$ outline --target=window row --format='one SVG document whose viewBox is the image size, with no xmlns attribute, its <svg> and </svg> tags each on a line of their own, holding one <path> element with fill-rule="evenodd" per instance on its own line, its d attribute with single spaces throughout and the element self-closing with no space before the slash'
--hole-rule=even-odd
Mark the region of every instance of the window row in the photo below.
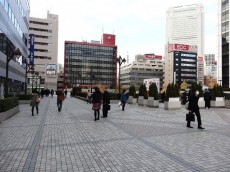
<svg viewBox="0 0 230 172">
<path fill-rule="evenodd" d="M 89 45 L 77 44 L 68 44 L 67 42 L 66 47 L 67 50 L 79 48 L 91 49 L 98 50 L 113 50 L 113 47 L 98 46 Z"/>
</svg>

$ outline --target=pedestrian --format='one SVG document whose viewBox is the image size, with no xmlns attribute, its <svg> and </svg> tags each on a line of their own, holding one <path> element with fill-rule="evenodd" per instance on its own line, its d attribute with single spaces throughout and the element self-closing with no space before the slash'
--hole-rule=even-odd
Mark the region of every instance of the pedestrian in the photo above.
<svg viewBox="0 0 230 172">
<path fill-rule="evenodd" d="M 92 108 L 94 111 L 94 117 L 95 117 L 94 121 L 99 120 L 100 114 L 101 102 L 102 96 L 100 91 L 98 87 L 95 87 L 95 90 L 93 94 L 92 95 L 92 104 L 93 104 Z"/>
<path fill-rule="evenodd" d="M 199 109 L 198 100 L 199 102 L 199 92 L 198 90 L 194 90 L 192 94 L 191 92 L 191 96 L 189 98 L 189 103 L 188 107 L 189 113 L 193 114 L 194 112 L 197 118 L 198 124 L 198 129 L 206 129 L 202 127 L 201 117 Z M 189 120 L 187 120 L 187 127 L 190 128 L 194 128 L 190 126 L 191 121 Z"/>
<path fill-rule="evenodd" d="M 205 109 L 208 108 L 209 109 L 210 108 L 210 104 L 211 96 L 210 91 L 206 89 L 204 95 L 205 105 Z"/>
<path fill-rule="evenodd" d="M 40 98 L 38 94 L 35 92 L 33 92 L 32 95 L 31 101 L 30 104 L 31 108 L 32 106 L 31 113 L 32 111 L 32 116 L 34 116 L 34 106 L 36 108 L 37 116 L 39 112 L 39 111 L 38 107 L 40 102 Z"/>
<path fill-rule="evenodd" d="M 64 94 L 65 92 L 65 99 L 67 96 L 67 90 L 65 90 Z"/>
<path fill-rule="evenodd" d="M 103 116 L 101 117 L 106 118 L 108 116 L 108 112 L 110 109 L 110 96 L 107 90 L 105 90 L 103 94 Z"/>
<path fill-rule="evenodd" d="M 58 110 L 60 113 L 62 109 L 62 105 L 65 98 L 64 93 L 64 91 L 62 90 L 58 90 L 57 93 L 57 104 Z"/>
<path fill-rule="evenodd" d="M 87 95 L 87 104 L 90 103 L 91 103 L 91 90 L 88 90 Z"/>
<path fill-rule="evenodd" d="M 121 103 L 122 107 L 122 111 L 124 111 L 126 102 L 128 99 L 128 95 L 125 91 L 124 89 L 123 92 L 123 93 L 120 98 Z"/>
<path fill-rule="evenodd" d="M 51 91 L 51 96 L 53 99 L 54 92 L 53 88 Z"/>
</svg>

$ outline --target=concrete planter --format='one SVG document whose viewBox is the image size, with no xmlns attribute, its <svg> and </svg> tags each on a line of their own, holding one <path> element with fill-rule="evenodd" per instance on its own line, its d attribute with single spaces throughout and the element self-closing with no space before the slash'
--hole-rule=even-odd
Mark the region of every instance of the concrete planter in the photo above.
<svg viewBox="0 0 230 172">
<path fill-rule="evenodd" d="M 1 123 L 7 119 L 13 116 L 17 113 L 19 112 L 19 106 L 18 106 L 14 107 L 14 108 L 9 110 L 5 112 L 0 113 L 0 123 Z"/>
<path fill-rule="evenodd" d="M 165 101 L 164 104 L 164 109 L 167 110 L 174 110 L 181 109 L 181 103 L 179 99 L 179 97 L 175 97 L 177 98 L 169 98 L 169 101 Z"/>
<path fill-rule="evenodd" d="M 225 108 L 226 108 L 230 109 L 230 100 L 225 100 Z"/>
<path fill-rule="evenodd" d="M 225 102 L 224 97 L 216 97 L 216 98 L 215 102 L 214 100 L 211 100 L 211 107 L 216 108 L 226 107 L 225 106 Z"/>
<path fill-rule="evenodd" d="M 198 104 L 200 108 L 204 108 L 205 106 L 205 104 L 204 97 L 200 97 L 198 103 Z"/>
<path fill-rule="evenodd" d="M 149 107 L 154 107 L 158 108 L 159 106 L 159 100 L 154 100 L 154 97 L 148 97 L 148 99 L 146 105 Z"/>
<path fill-rule="evenodd" d="M 128 103 L 131 104 L 136 104 L 137 102 L 137 98 L 132 97 L 134 96 L 129 96 Z"/>
<path fill-rule="evenodd" d="M 146 104 L 146 101 L 143 96 L 139 96 L 138 101 L 138 105 L 143 106 Z"/>
</svg>

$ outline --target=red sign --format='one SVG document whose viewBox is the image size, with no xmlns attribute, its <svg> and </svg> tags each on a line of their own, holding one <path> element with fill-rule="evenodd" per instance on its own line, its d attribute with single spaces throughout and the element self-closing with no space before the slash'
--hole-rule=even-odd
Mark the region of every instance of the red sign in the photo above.
<svg viewBox="0 0 230 172">
<path fill-rule="evenodd" d="M 168 52 L 177 51 L 192 52 L 198 53 L 197 52 L 197 46 L 190 45 L 180 44 L 169 44 L 168 47 Z"/>
<path fill-rule="evenodd" d="M 203 61 L 203 57 L 198 57 L 198 61 Z"/>
<path fill-rule="evenodd" d="M 115 35 L 109 34 L 103 34 L 103 45 L 115 45 Z"/>
<path fill-rule="evenodd" d="M 160 59 L 158 60 L 162 59 L 162 56 L 157 55 L 153 54 L 145 54 L 145 58 L 148 59 L 150 58 L 155 59 Z"/>
<path fill-rule="evenodd" d="M 189 45 L 178 44 L 174 44 L 174 49 L 180 51 L 188 51 L 189 49 Z"/>
</svg>

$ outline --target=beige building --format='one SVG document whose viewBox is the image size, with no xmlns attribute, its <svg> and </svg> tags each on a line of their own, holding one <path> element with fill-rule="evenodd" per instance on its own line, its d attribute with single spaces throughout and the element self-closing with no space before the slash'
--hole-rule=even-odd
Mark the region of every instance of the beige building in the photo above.
<svg viewBox="0 0 230 172">
<path fill-rule="evenodd" d="M 58 16 L 50 13 L 48 11 L 47 16 L 47 18 L 45 19 L 30 17 L 29 28 L 30 34 L 34 34 L 35 35 L 34 46 L 34 70 L 36 74 L 37 75 L 28 75 L 28 90 L 32 91 L 31 90 L 36 88 L 39 90 L 43 88 L 46 89 L 52 89 L 56 90 L 57 88 L 57 68 L 58 46 Z"/>
</svg>

